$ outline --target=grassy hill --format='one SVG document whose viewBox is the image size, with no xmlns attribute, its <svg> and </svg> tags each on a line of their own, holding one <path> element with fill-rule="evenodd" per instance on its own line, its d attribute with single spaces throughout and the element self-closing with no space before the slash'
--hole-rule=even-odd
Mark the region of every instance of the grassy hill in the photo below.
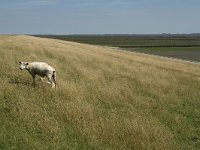
<svg viewBox="0 0 200 150">
<path fill-rule="evenodd" d="M 200 149 L 200 65 L 177 61 L 171 61 L 136 53 L 128 52 L 101 46 L 95 46 L 51 39 L 39 38 L 28 36 L 0 36 L 0 145 L 0 149 L 91 149 L 159 149 Z M 51 89 L 49 85 L 38 81 L 35 89 L 31 84 L 32 80 L 28 72 L 19 70 L 19 61 L 45 61 L 50 63 L 57 69 L 58 83 L 58 89 Z"/>
</svg>

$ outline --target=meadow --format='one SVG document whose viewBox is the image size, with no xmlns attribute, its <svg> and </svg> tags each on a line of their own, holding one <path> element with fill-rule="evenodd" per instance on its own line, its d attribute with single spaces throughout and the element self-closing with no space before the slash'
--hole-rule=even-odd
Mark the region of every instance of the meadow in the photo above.
<svg viewBox="0 0 200 150">
<path fill-rule="evenodd" d="M 120 149 L 118 150 L 137 149 L 173 150 L 182 149 L 200 149 L 200 84 L 200 65 L 188 63 L 183 61 L 171 61 L 160 58 L 132 52 L 120 50 L 115 48 L 70 42 L 60 40 L 34 37 L 28 36 L 0 36 L 0 135 L 0 149 L 70 149 L 90 149 L 101 150 Z M 38 78 L 35 89 L 32 85 L 32 80 L 28 72 L 19 70 L 19 61 L 45 61 L 50 63 L 57 69 L 58 89 L 52 89 L 48 84 L 42 83 Z"/>
<path fill-rule="evenodd" d="M 182 59 L 191 61 L 195 61 L 199 62 L 200 60 L 200 34 L 160 34 L 156 35 L 38 35 L 36 36 L 48 38 L 59 39 L 69 41 L 73 41 L 77 42 L 90 44 L 95 45 L 100 45 L 104 46 L 117 47 L 123 50 L 138 52 L 162 56 Z"/>
</svg>

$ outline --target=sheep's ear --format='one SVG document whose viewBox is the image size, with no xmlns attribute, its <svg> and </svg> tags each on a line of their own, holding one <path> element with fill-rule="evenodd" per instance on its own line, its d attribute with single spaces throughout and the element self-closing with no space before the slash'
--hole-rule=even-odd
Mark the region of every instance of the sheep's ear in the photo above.
<svg viewBox="0 0 200 150">
<path fill-rule="evenodd" d="M 27 65 L 30 63 L 26 62 L 26 66 Z"/>
<path fill-rule="evenodd" d="M 23 63 L 21 62 L 20 60 L 19 64 Z"/>
</svg>

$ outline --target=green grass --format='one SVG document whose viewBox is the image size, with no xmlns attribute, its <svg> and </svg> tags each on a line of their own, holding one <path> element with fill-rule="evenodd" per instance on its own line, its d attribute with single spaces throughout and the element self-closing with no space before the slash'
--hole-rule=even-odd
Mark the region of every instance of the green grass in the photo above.
<svg viewBox="0 0 200 150">
<path fill-rule="evenodd" d="M 94 46 L 56 40 L 38 38 L 26 36 L 0 36 L 0 112 L 0 149 L 103 149 L 180 149 L 200 149 L 200 108 L 200 66 L 189 64 L 183 62 L 169 61 L 124 51 L 115 50 L 99 46 Z M 31 76 L 25 71 L 20 71 L 18 61 L 45 61 L 50 63 L 56 68 L 58 77 L 58 88 L 54 89 L 38 80 L 35 89 L 31 84 Z"/>
</svg>

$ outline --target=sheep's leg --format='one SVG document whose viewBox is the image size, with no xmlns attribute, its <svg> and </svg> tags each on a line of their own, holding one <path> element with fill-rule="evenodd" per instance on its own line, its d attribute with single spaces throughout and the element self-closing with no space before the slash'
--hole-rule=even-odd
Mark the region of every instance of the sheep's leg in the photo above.
<svg viewBox="0 0 200 150">
<path fill-rule="evenodd" d="M 44 77 L 42 77 L 40 78 L 43 83 L 46 83 L 51 84 L 51 82 L 47 81 L 44 80 Z"/>
<path fill-rule="evenodd" d="M 33 82 L 34 87 L 35 85 L 35 79 L 36 75 L 34 74 L 32 74 Z"/>
<path fill-rule="evenodd" d="M 51 84 L 52 88 L 55 88 L 55 84 L 52 80 L 52 76 L 48 75 L 50 76 L 47 77 L 50 84 Z"/>
<path fill-rule="evenodd" d="M 42 82 L 46 82 L 44 81 L 44 77 L 42 77 L 40 78 Z"/>
<path fill-rule="evenodd" d="M 54 70 L 52 77 L 55 87 L 56 87 L 56 72 Z"/>
</svg>

